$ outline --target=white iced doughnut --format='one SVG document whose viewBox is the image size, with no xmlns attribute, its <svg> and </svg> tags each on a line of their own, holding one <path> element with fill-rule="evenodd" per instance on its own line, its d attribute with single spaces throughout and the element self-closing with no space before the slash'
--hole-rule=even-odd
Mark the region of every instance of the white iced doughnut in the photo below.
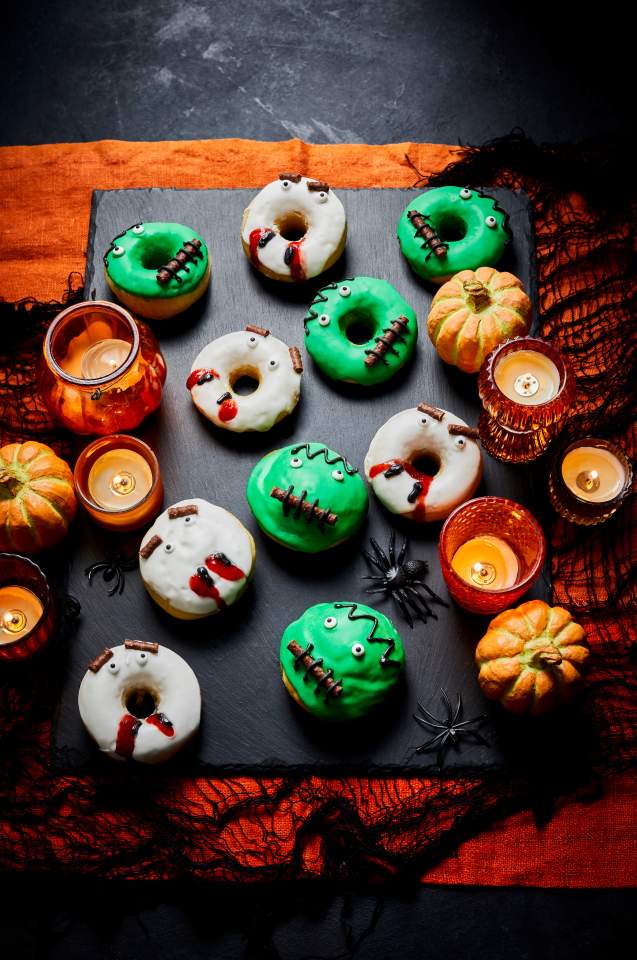
<svg viewBox="0 0 637 960">
<path fill-rule="evenodd" d="M 126 640 L 123 645 L 105 649 L 90 665 L 80 685 L 78 703 L 81 718 L 88 732 L 102 751 L 117 759 L 133 759 L 142 763 L 153 764 L 167 759 L 183 747 L 200 726 L 201 694 L 196 676 L 185 660 L 169 648 L 153 643 Z"/>
<path fill-rule="evenodd" d="M 151 596 L 166 612 L 179 619 L 196 619 L 217 613 L 234 603 L 243 592 L 253 571 L 255 556 L 255 545 L 251 534 L 233 514 L 202 499 L 195 498 L 176 503 L 161 514 L 143 538 L 139 553 L 139 568 L 144 585 Z"/>
<path fill-rule="evenodd" d="M 326 183 L 296 174 L 280 174 L 278 179 L 265 186 L 244 211 L 241 232 L 244 250 L 256 269 L 272 278 L 289 282 L 300 282 L 323 273 L 339 258 L 345 246 L 347 227 L 345 211 L 341 202 Z"/>
<path fill-rule="evenodd" d="M 266 431 L 294 409 L 299 399 L 301 377 L 303 366 L 298 348 L 288 346 L 262 328 L 251 326 L 245 330 L 227 334 L 209 343 L 196 357 L 187 381 L 193 402 L 200 412 L 217 426 L 236 432 L 255 431 Z M 259 385 L 250 395 L 240 395 L 234 392 L 235 383 L 244 375 L 253 378 Z"/>
<path fill-rule="evenodd" d="M 405 410 L 390 418 L 378 431 L 371 442 L 365 461 L 365 472 L 375 494 L 388 510 L 417 522 L 436 521 L 444 518 L 458 505 L 471 497 L 479 484 L 482 473 L 482 455 L 476 440 L 477 432 L 454 414 L 426 404 Z M 440 465 L 433 476 L 420 471 L 413 464 L 425 456 Z"/>
</svg>

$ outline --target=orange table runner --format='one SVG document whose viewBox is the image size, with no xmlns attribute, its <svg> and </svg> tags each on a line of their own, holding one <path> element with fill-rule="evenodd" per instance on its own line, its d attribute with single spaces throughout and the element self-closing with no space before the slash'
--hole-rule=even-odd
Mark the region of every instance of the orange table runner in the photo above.
<svg viewBox="0 0 637 960">
<path fill-rule="evenodd" d="M 83 274 L 92 190 L 151 187 L 204 188 L 259 187 L 285 169 L 296 169 L 322 177 L 336 187 L 409 187 L 416 179 L 412 163 L 424 177 L 441 170 L 460 153 L 454 147 L 421 144 L 313 146 L 298 140 L 270 143 L 239 140 L 140 143 L 108 142 L 0 148 L 0 296 L 9 302 L 30 296 L 39 300 L 61 299 L 70 272 Z M 624 886 L 637 884 L 637 785 L 623 776 L 608 781 L 605 795 L 595 803 L 565 802 L 549 824 L 539 830 L 526 813 L 511 817 L 462 844 L 456 853 L 425 874 L 426 882 L 497 885 L 522 884 L 549 886 Z M 235 849 L 244 847 L 246 862 L 259 866 L 258 836 L 251 836 L 246 824 L 229 826 L 226 842 Z M 319 841 L 304 845 L 305 874 L 311 876 L 320 870 Z M 275 832 L 281 843 L 291 823 L 285 806 L 276 812 Z M 223 782 L 206 779 L 204 792 L 218 801 Z M 397 803 L 403 790 L 413 795 L 415 781 L 396 781 Z M 368 789 L 365 781 L 351 781 L 352 791 Z M 64 841 L 57 840 L 62 858 Z"/>
</svg>

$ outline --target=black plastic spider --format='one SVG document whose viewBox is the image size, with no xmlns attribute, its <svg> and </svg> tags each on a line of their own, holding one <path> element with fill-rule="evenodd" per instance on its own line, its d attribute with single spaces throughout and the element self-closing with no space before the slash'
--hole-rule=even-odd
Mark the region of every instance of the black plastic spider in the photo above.
<svg viewBox="0 0 637 960">
<path fill-rule="evenodd" d="M 413 714 L 413 718 L 420 724 L 431 731 L 436 730 L 440 731 L 427 741 L 416 748 L 416 753 L 422 753 L 432 749 L 437 749 L 437 767 L 442 767 L 447 750 L 452 746 L 457 750 L 460 748 L 460 740 L 463 738 L 471 742 L 478 743 L 488 746 L 488 741 L 476 730 L 467 729 L 473 724 L 478 724 L 486 720 L 486 714 L 470 719 L 462 720 L 463 708 L 461 694 L 457 694 L 457 703 L 454 711 L 446 690 L 441 689 L 441 696 L 447 715 L 444 720 L 434 716 L 418 701 L 418 709 L 422 715 Z"/>
<path fill-rule="evenodd" d="M 113 596 L 117 593 L 123 594 L 125 586 L 125 573 L 136 568 L 138 561 L 137 553 L 130 556 L 117 552 L 103 561 L 94 563 L 87 567 L 84 572 L 88 579 L 89 585 L 92 585 L 93 578 L 100 572 L 105 583 L 114 581 L 113 586 L 108 591 L 108 596 Z"/>
<path fill-rule="evenodd" d="M 395 531 L 392 530 L 386 554 L 374 538 L 369 538 L 373 554 L 363 549 L 363 555 L 368 562 L 382 572 L 380 576 L 367 576 L 362 579 L 376 581 L 378 586 L 369 587 L 366 592 L 372 594 L 383 594 L 394 599 L 410 628 L 414 628 L 414 619 L 427 623 L 427 617 L 439 619 L 430 606 L 428 600 L 432 600 L 446 607 L 450 606 L 441 598 L 423 581 L 428 571 L 428 563 L 422 560 L 404 560 L 409 542 L 406 538 L 396 555 L 395 542 Z"/>
</svg>

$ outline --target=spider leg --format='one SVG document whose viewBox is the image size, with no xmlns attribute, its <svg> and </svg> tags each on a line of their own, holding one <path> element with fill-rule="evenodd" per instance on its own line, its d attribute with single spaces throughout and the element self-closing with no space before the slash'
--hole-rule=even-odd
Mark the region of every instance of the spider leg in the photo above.
<svg viewBox="0 0 637 960">
<path fill-rule="evenodd" d="M 395 566 L 396 562 L 395 547 L 395 540 L 396 538 L 395 529 L 392 528 L 389 541 L 388 548 L 388 555 L 389 561 L 391 566 Z"/>
<path fill-rule="evenodd" d="M 479 733 L 476 731 L 462 731 L 462 735 L 467 739 L 485 746 L 490 746 L 489 741 Z"/>
<path fill-rule="evenodd" d="M 419 585 L 427 592 L 432 599 L 444 606 L 448 608 L 449 604 L 443 599 L 434 592 L 423 580 L 418 581 Z"/>
<path fill-rule="evenodd" d="M 421 753 L 438 745 L 438 741 L 442 741 L 441 746 L 445 743 L 446 732 L 444 732 L 439 734 L 417 747 L 416 750 L 417 753 Z"/>
<path fill-rule="evenodd" d="M 445 707 L 447 714 L 447 725 L 452 727 L 452 717 L 453 715 L 451 703 L 448 696 L 447 692 L 441 687 L 441 698 Z"/>
<path fill-rule="evenodd" d="M 381 548 L 377 541 L 372 537 L 370 537 L 370 544 L 383 570 L 387 571 L 391 565 L 387 556 Z"/>
<path fill-rule="evenodd" d="M 408 593 L 406 588 L 400 588 L 394 592 L 408 605 L 413 616 L 418 620 L 426 624 L 426 616 L 424 616 L 421 610 Z"/>
<path fill-rule="evenodd" d="M 443 723 L 440 719 L 432 715 L 428 710 L 424 708 L 423 704 L 418 701 L 418 706 L 424 716 L 425 716 L 431 721 L 432 725 L 447 729 L 447 725 Z"/>
<path fill-rule="evenodd" d="M 461 729 L 465 727 L 470 724 L 483 722 L 487 717 L 486 713 L 475 718 L 467 719 L 454 724 L 457 729 Z"/>
<path fill-rule="evenodd" d="M 396 561 L 396 566 L 399 567 L 402 565 L 407 549 L 409 541 L 405 538 L 397 556 Z"/>
<path fill-rule="evenodd" d="M 365 559 L 371 564 L 379 570 L 384 573 L 386 573 L 387 568 L 378 561 L 370 552 L 365 549 L 362 549 L 362 554 Z"/>
<path fill-rule="evenodd" d="M 460 693 L 458 693 L 457 698 L 457 703 L 456 708 L 453 715 L 452 723 L 451 725 L 455 727 L 462 716 L 462 702 Z"/>
<path fill-rule="evenodd" d="M 362 578 L 360 579 L 386 582 L 387 580 L 386 576 L 369 575 L 361 577 Z"/>
<path fill-rule="evenodd" d="M 100 562 L 91 565 L 85 569 L 85 575 L 87 576 L 90 586 L 92 583 L 93 577 L 103 569 L 108 568 L 109 564 L 106 562 Z"/>
<path fill-rule="evenodd" d="M 436 614 L 431 609 L 424 598 L 419 594 L 417 589 L 411 585 L 407 585 L 403 588 L 413 599 L 414 605 L 419 604 L 421 609 L 424 610 L 425 617 L 431 617 L 434 619 L 438 619 Z"/>
<path fill-rule="evenodd" d="M 439 729 L 443 731 L 449 729 L 440 724 L 433 723 L 414 714 L 413 718 L 422 725 L 426 727 Z"/>
<path fill-rule="evenodd" d="M 399 608 L 404 618 L 412 630 L 414 626 L 413 618 L 404 601 L 401 591 L 397 590 L 392 592 L 392 596 Z"/>
<path fill-rule="evenodd" d="M 109 583 L 118 575 L 118 567 L 111 564 L 107 568 L 103 573 L 103 578 L 104 582 Z"/>
</svg>

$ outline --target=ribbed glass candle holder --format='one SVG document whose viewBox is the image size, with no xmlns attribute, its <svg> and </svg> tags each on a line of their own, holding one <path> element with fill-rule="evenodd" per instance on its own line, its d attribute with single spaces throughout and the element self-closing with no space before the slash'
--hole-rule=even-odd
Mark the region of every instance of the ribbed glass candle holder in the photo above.
<svg viewBox="0 0 637 960">
<path fill-rule="evenodd" d="M 633 472 L 632 465 L 623 451 L 616 445 L 605 439 L 585 437 L 562 448 L 555 458 L 549 477 L 549 498 L 554 509 L 567 520 L 579 525 L 595 525 L 606 521 L 621 507 L 632 491 Z M 575 464 L 574 469 L 569 469 L 569 464 Z"/>
<path fill-rule="evenodd" d="M 46 644 L 53 631 L 55 616 L 55 607 L 49 582 L 40 567 L 31 560 L 18 554 L 0 553 L 0 661 L 20 661 L 30 658 Z"/>
</svg>

